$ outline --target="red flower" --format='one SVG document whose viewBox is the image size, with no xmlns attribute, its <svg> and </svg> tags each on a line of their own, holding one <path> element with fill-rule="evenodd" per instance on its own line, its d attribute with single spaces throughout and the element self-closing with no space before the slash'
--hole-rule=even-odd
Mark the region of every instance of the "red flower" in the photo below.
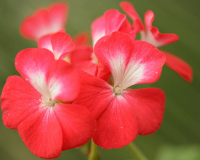
<svg viewBox="0 0 200 160">
<path fill-rule="evenodd" d="M 178 40 L 180 38 L 175 34 L 166 34 L 160 33 L 158 29 L 157 28 L 152 26 L 152 25 L 154 18 L 154 13 L 151 11 L 150 10 L 145 13 L 144 21 L 145 23 L 145 28 L 139 16 L 131 3 L 127 2 L 121 2 L 120 5 L 121 7 L 134 22 L 133 27 L 133 31 L 137 34 L 139 31 L 141 35 L 141 40 L 144 41 L 148 42 L 152 44 L 157 47 L 159 47 L 167 44 L 172 43 Z M 192 69 L 190 65 L 186 62 L 178 57 L 169 53 L 165 51 L 162 52 L 166 55 L 166 65 L 172 69 L 177 73 L 185 80 L 188 82 L 191 82 L 192 80 Z"/>
<path fill-rule="evenodd" d="M 154 88 L 140 89 L 129 89 L 129 87 L 135 84 L 146 83 L 153 83 L 159 79 L 163 65 L 165 61 L 165 55 L 152 45 L 146 42 L 140 41 L 133 41 L 127 34 L 120 32 L 115 32 L 110 35 L 102 37 L 95 45 L 94 52 L 97 57 L 103 64 L 113 75 L 114 82 L 113 87 L 103 80 L 84 72 L 80 71 L 81 83 L 81 89 L 77 99 L 73 102 L 77 104 L 83 104 L 90 109 L 97 120 L 97 127 L 93 137 L 94 142 L 101 147 L 105 149 L 118 148 L 125 146 L 134 140 L 138 134 L 145 135 L 153 133 L 160 127 L 163 117 L 164 112 L 165 96 L 162 90 Z"/>
<path fill-rule="evenodd" d="M 20 31 L 22 35 L 26 38 L 36 41 L 45 35 L 52 34 L 57 32 L 61 30 L 65 27 L 65 25 L 67 18 L 68 7 L 66 3 L 52 3 L 47 9 L 41 8 L 40 8 L 34 13 L 26 18 L 22 23 L 20 27 Z"/>
<path fill-rule="evenodd" d="M 3 89 L 1 97 L 1 106 L 3 113 L 3 121 L 5 126 L 9 128 L 18 130 L 19 134 L 23 141 L 32 153 L 42 158 L 55 158 L 59 156 L 63 150 L 69 149 L 80 146 L 90 140 L 94 132 L 95 122 L 90 112 L 84 107 L 71 103 L 77 97 L 79 90 L 79 78 L 77 74 L 67 62 L 60 60 L 55 61 L 53 54 L 46 49 L 38 49 L 26 49 L 19 52 L 16 58 L 15 63 L 16 68 L 22 77 L 14 76 L 9 77 Z"/>
</svg>

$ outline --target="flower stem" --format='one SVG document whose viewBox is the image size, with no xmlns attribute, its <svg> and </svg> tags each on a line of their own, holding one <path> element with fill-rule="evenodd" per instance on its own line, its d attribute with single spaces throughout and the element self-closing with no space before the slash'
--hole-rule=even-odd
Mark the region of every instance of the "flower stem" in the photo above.
<svg viewBox="0 0 200 160">
<path fill-rule="evenodd" d="M 90 140 L 89 142 L 80 147 L 79 148 L 79 149 L 87 158 L 89 156 L 90 148 Z"/>
<path fill-rule="evenodd" d="M 101 160 L 100 155 L 97 149 L 97 145 L 92 141 L 94 140 L 91 140 L 91 144 L 90 153 L 88 159 L 89 160 L 100 160 L 100 158 Z"/>
<path fill-rule="evenodd" d="M 143 154 L 134 143 L 131 143 L 127 145 L 127 147 L 131 152 L 137 159 L 138 160 L 147 160 L 147 159 Z"/>
</svg>

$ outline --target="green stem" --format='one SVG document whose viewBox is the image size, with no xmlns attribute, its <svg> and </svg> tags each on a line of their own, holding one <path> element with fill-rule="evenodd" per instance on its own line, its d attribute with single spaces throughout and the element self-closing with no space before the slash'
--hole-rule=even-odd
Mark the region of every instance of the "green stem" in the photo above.
<svg viewBox="0 0 200 160">
<path fill-rule="evenodd" d="M 147 160 L 147 159 L 143 154 L 134 143 L 131 143 L 127 145 L 128 148 L 135 157 L 139 160 Z"/>
<path fill-rule="evenodd" d="M 97 149 L 97 145 L 92 141 L 94 140 L 91 140 L 91 144 L 90 153 L 88 159 L 89 160 L 100 160 L 100 158 L 101 160 L 100 155 Z"/>
<path fill-rule="evenodd" d="M 89 156 L 90 148 L 90 140 L 89 142 L 80 147 L 79 148 L 79 149 L 87 158 Z"/>
</svg>

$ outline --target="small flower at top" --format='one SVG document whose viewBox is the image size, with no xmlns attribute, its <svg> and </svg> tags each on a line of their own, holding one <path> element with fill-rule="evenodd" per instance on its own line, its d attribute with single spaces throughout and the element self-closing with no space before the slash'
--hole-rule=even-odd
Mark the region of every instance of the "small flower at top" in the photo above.
<svg viewBox="0 0 200 160">
<path fill-rule="evenodd" d="M 73 50 L 74 46 L 72 39 L 69 35 L 65 33 L 60 31 L 60 32 L 53 34 L 46 35 L 42 37 L 38 40 L 38 48 L 45 48 L 51 51 L 53 54 L 56 60 L 59 59 L 63 59 Z"/>
<path fill-rule="evenodd" d="M 139 41 L 133 41 L 127 33 L 117 32 L 113 32 L 112 34 L 103 37 L 95 43 L 94 52 L 97 57 L 108 70 L 112 73 L 114 84 L 110 85 L 105 81 L 97 77 L 88 74 L 82 71 L 79 71 L 81 82 L 81 88 L 80 93 L 74 102 L 76 104 L 84 105 L 91 110 L 97 121 L 97 126 L 93 138 L 94 142 L 99 146 L 105 149 L 120 148 L 130 143 L 139 135 L 145 135 L 153 133 L 158 130 L 162 122 L 165 104 L 165 96 L 163 91 L 157 88 L 137 89 L 130 89 L 129 87 L 136 84 L 147 83 L 152 83 L 158 80 L 160 76 L 162 68 L 165 62 L 165 55 L 155 47 L 147 42 Z"/>
<path fill-rule="evenodd" d="M 56 158 L 61 155 L 61 151 L 81 146 L 90 140 L 93 135 L 95 127 L 95 121 L 90 111 L 86 108 L 72 103 L 79 93 L 80 85 L 79 77 L 70 64 L 62 60 L 55 60 L 54 56 L 49 50 L 41 48 L 34 48 L 32 49 L 25 49 L 18 53 L 15 60 L 15 67 L 22 77 L 16 76 L 10 76 L 7 80 L 2 92 L 1 99 L 1 107 L 3 114 L 3 121 L 5 126 L 9 128 L 18 130 L 18 132 L 23 141 L 32 153 L 39 157 L 48 159 L 52 158 Z"/>
<path fill-rule="evenodd" d="M 68 6 L 66 3 L 62 2 L 60 3 L 54 3 L 50 5 L 47 9 L 41 8 L 37 9 L 33 14 L 24 19 L 22 23 L 21 22 L 20 30 L 21 34 L 26 38 L 27 38 L 31 40 L 38 41 L 38 39 L 46 35 L 55 33 L 63 29 L 65 26 L 67 18 L 68 10 Z"/>
<path fill-rule="evenodd" d="M 176 34 L 166 33 L 164 34 L 159 32 L 158 28 L 152 26 L 152 25 L 154 18 L 154 13 L 151 11 L 150 10 L 146 12 L 144 17 L 145 27 L 144 26 L 140 18 L 132 4 L 129 2 L 122 1 L 120 4 L 121 7 L 134 22 L 133 25 L 133 30 L 136 34 L 139 33 L 141 34 L 141 40 L 144 41 L 148 42 L 152 44 L 157 47 L 172 43 L 178 40 L 179 38 Z M 180 58 L 168 52 L 164 51 L 163 52 L 166 57 L 166 65 L 172 69 L 184 79 L 185 81 L 190 82 L 192 81 L 192 77 L 193 77 L 192 73 L 192 69 L 190 65 L 186 62 Z"/>
</svg>

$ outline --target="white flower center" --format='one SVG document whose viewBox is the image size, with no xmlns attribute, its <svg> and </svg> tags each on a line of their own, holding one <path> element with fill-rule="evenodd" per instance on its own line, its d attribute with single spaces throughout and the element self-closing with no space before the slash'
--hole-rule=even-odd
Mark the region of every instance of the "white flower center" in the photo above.
<svg viewBox="0 0 200 160">
<path fill-rule="evenodd" d="M 44 97 L 41 97 L 43 98 L 39 100 L 42 102 L 43 107 L 54 107 L 56 103 L 57 103 L 59 102 L 55 100 L 51 100 L 51 99 L 52 98 L 48 99 Z"/>
<path fill-rule="evenodd" d="M 116 96 L 117 95 L 121 95 L 123 93 L 123 89 L 121 84 L 120 84 L 116 86 L 113 90 Z"/>
</svg>

